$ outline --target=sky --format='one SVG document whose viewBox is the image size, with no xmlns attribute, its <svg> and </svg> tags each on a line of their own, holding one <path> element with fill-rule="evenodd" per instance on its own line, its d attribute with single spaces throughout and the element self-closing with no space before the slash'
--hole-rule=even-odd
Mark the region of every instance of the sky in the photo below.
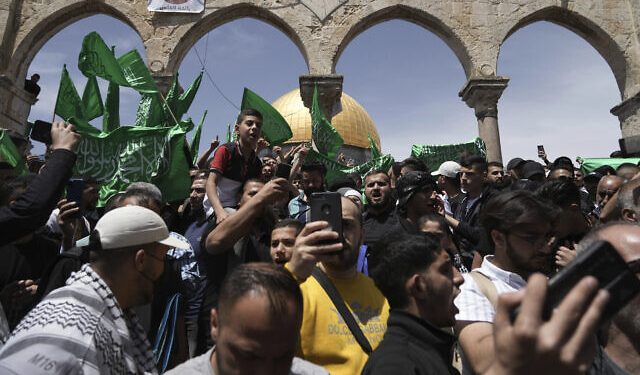
<svg viewBox="0 0 640 375">
<path fill-rule="evenodd" d="M 504 163 L 516 156 L 537 160 L 537 144 L 543 144 L 551 160 L 558 156 L 606 157 L 619 147 L 617 141 L 621 136 L 618 119 L 608 111 L 620 102 L 620 95 L 612 72 L 602 57 L 584 40 L 569 30 L 547 22 L 537 22 L 514 33 L 503 43 L 498 64 L 498 74 L 511 79 L 498 104 L 500 133 Z M 346 48 L 336 65 L 336 73 L 344 76 L 343 91 L 353 97 L 369 112 L 380 134 L 383 152 L 390 153 L 398 160 L 409 156 L 412 144 L 449 144 L 470 141 L 478 135 L 475 113 L 457 96 L 466 81 L 462 66 L 450 48 L 436 35 L 425 29 L 405 21 L 395 20 L 379 24 L 358 35 Z M 303 57 L 290 39 L 277 29 L 258 20 L 243 18 L 218 27 L 198 41 L 185 57 L 179 70 L 181 84 L 186 88 L 204 67 L 206 73 L 201 87 L 188 114 L 197 123 L 206 109 L 208 113 L 203 129 L 201 151 L 217 135 L 224 140 L 227 125 L 235 120 L 245 86 L 271 102 L 298 86 L 299 75 L 308 73 Z M 86 80 L 76 67 L 83 36 L 96 30 L 109 45 L 116 45 L 117 57 L 136 47 L 144 57 L 142 41 L 129 26 L 109 16 L 97 15 L 75 22 L 52 37 L 36 55 L 29 69 L 29 74 L 40 73 L 42 90 L 38 101 L 32 108 L 29 119 L 51 121 L 62 67 L 65 63 L 79 93 L 83 90 Z M 120 115 L 122 124 L 133 124 L 139 95 L 129 88 L 121 88 Z M 106 95 L 106 82 L 101 82 L 103 100 Z M 40 153 L 44 148 L 37 144 L 33 152 Z M 92 122 L 100 129 L 101 119 Z"/>
</svg>

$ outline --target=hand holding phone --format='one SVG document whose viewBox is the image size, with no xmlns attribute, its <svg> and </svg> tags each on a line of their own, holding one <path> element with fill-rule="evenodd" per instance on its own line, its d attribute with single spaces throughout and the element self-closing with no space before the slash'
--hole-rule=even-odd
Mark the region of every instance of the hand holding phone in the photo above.
<svg viewBox="0 0 640 375">
<path fill-rule="evenodd" d="M 319 221 L 325 221 L 329 223 L 329 226 L 324 230 L 334 231 L 338 233 L 338 241 L 334 241 L 330 243 L 342 242 L 343 235 L 342 230 L 342 214 L 341 195 L 336 192 L 321 192 L 312 194 L 309 202 L 310 208 L 309 222 Z"/>
</svg>

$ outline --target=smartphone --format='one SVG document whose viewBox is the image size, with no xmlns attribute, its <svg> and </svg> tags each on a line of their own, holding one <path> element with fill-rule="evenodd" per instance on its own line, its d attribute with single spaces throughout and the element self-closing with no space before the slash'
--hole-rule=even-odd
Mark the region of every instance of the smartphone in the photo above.
<svg viewBox="0 0 640 375">
<path fill-rule="evenodd" d="M 31 130 L 30 137 L 32 139 L 43 143 L 47 145 L 51 144 L 52 141 L 51 136 L 52 123 L 39 120 L 36 120 Z"/>
<path fill-rule="evenodd" d="M 548 320 L 554 310 L 561 302 L 573 287 L 585 276 L 594 276 L 597 280 L 601 289 L 605 289 L 610 293 L 610 298 L 605 308 L 601 322 L 609 320 L 633 298 L 640 292 L 640 281 L 630 269 L 622 258 L 608 241 L 598 241 L 579 253 L 573 262 L 559 272 L 550 280 L 543 310 L 543 319 Z M 512 321 L 517 315 L 519 307 L 512 313 Z"/>
<path fill-rule="evenodd" d="M 70 179 L 67 184 L 67 193 L 66 198 L 68 202 L 72 201 L 76 203 L 78 207 L 82 207 L 82 201 L 83 193 L 85 185 L 84 181 L 81 179 Z"/>
<path fill-rule="evenodd" d="M 537 145 L 537 149 L 538 155 L 542 155 L 541 154 L 545 153 L 544 146 L 542 145 Z"/>
<path fill-rule="evenodd" d="M 310 216 L 308 221 L 326 221 L 330 224 L 327 230 L 338 232 L 339 238 L 336 242 L 342 242 L 343 235 L 342 230 L 342 216 L 341 197 L 340 193 L 334 192 L 322 192 L 318 193 L 312 193 L 309 204 L 310 206 Z"/>
<path fill-rule="evenodd" d="M 291 168 L 292 170 L 292 165 L 283 163 L 281 163 L 277 165 L 275 176 L 278 177 L 284 178 L 288 180 L 290 176 Z"/>
</svg>

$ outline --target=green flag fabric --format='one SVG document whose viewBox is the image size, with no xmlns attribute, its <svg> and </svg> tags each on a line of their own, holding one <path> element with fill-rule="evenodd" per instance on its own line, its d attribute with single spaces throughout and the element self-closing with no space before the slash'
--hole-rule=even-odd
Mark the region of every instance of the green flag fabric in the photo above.
<svg viewBox="0 0 640 375">
<path fill-rule="evenodd" d="M 464 154 L 474 154 L 484 156 L 486 156 L 486 147 L 482 139 L 478 138 L 474 140 L 466 143 L 445 145 L 413 145 L 412 148 L 411 156 L 420 159 L 426 164 L 429 169 L 433 171 L 438 169 L 441 163 L 445 161 L 456 161 Z"/>
<path fill-rule="evenodd" d="M 0 129 L 0 164 L 5 164 L 9 166 L 13 169 L 20 175 L 27 173 L 27 169 L 26 168 L 22 157 L 19 151 L 11 139 L 6 129 Z"/>
<path fill-rule="evenodd" d="M 378 158 L 381 156 L 382 156 L 380 151 L 375 143 L 371 137 L 371 135 L 369 134 L 367 135 L 371 151 L 371 158 L 374 159 Z"/>
<path fill-rule="evenodd" d="M 343 139 L 337 131 L 326 118 L 321 109 L 319 103 L 317 85 L 314 90 L 311 112 L 312 126 L 312 143 L 315 147 L 316 151 L 326 156 L 334 161 L 338 153 L 344 142 Z"/>
<path fill-rule="evenodd" d="M 137 110 L 135 124 L 136 127 L 157 127 L 162 125 L 165 120 L 165 115 L 163 107 L 158 94 L 143 94 Z"/>
<path fill-rule="evenodd" d="M 163 109 L 165 112 L 165 118 L 167 119 L 166 126 L 170 126 L 174 123 L 173 119 L 174 115 L 179 122 L 180 118 L 175 115 L 176 104 L 180 95 L 179 73 L 176 73 L 172 81 L 172 83 L 168 91 L 163 104 Z"/>
<path fill-rule="evenodd" d="M 202 127 L 207 114 L 206 109 L 201 119 L 194 132 L 190 146 L 190 152 L 192 157 L 193 165 L 197 164 L 199 153 L 199 147 L 201 135 Z"/>
<path fill-rule="evenodd" d="M 370 172 L 376 170 L 388 170 L 394 162 L 393 156 L 387 154 L 371 160 L 359 165 L 350 167 L 342 164 L 334 160 L 311 149 L 305 159 L 305 162 L 318 162 L 323 164 L 327 169 L 326 181 L 329 184 L 333 183 L 334 181 L 351 173 L 358 173 L 363 178 Z"/>
<path fill-rule="evenodd" d="M 182 117 L 187 112 L 191 105 L 198 91 L 201 84 L 204 71 L 201 71 L 194 81 L 187 90 L 182 93 L 177 99 L 175 104 L 175 108 L 173 109 L 175 117 L 180 121 Z M 177 73 L 176 75 L 176 81 L 177 79 Z"/>
<path fill-rule="evenodd" d="M 578 158 L 580 165 L 581 170 L 584 176 L 585 175 L 592 172 L 599 167 L 606 165 L 610 166 L 616 170 L 619 166 L 624 163 L 631 163 L 636 165 L 640 162 L 640 158 L 582 158 L 580 157 Z"/>
<path fill-rule="evenodd" d="M 61 76 L 59 89 L 54 112 L 66 121 L 73 117 L 81 119 L 85 119 L 82 101 L 70 77 L 65 65 L 64 64 Z"/>
<path fill-rule="evenodd" d="M 185 121 L 173 127 L 152 128 L 120 127 L 109 133 L 102 133 L 98 135 L 84 133 L 77 150 L 78 157 L 74 167 L 74 176 L 91 176 L 104 184 L 100 192 L 99 205 L 103 206 L 110 197 L 118 192 L 123 191 L 130 183 L 140 181 L 150 182 L 159 187 L 163 194 L 163 199 L 167 202 L 185 199 L 188 195 L 191 181 L 188 172 L 191 162 L 185 151 L 185 135 L 193 126 L 192 121 Z"/>
<path fill-rule="evenodd" d="M 97 76 L 121 86 L 129 86 L 120 66 L 112 51 L 105 43 L 97 32 L 92 32 L 83 39 L 82 47 L 78 61 L 78 67 L 86 77 Z"/>
<path fill-rule="evenodd" d="M 259 111 L 263 115 L 262 134 L 272 147 L 273 146 L 281 144 L 293 137 L 293 134 L 288 123 L 278 111 L 269 103 L 254 92 L 245 87 L 242 100 L 241 109 L 253 108 Z"/>
<path fill-rule="evenodd" d="M 230 143 L 232 141 L 231 126 L 229 123 L 227 126 L 227 130 L 225 139 L 225 143 Z"/>
<path fill-rule="evenodd" d="M 145 63 L 138 51 L 135 49 L 127 53 L 117 59 L 128 86 L 141 93 L 151 94 L 152 93 L 158 93 L 158 88 Z"/>
<path fill-rule="evenodd" d="M 119 100 L 120 96 L 119 94 L 120 88 L 117 84 L 110 82 L 108 87 L 106 100 L 105 103 L 105 109 L 103 115 L 103 120 L 102 131 L 106 133 L 110 132 L 120 127 L 119 108 Z"/>
<path fill-rule="evenodd" d="M 98 117 L 103 115 L 103 104 L 99 86 L 96 77 L 92 76 L 93 77 L 89 77 L 84 89 L 82 99 L 83 109 L 85 118 L 88 122 Z"/>
</svg>

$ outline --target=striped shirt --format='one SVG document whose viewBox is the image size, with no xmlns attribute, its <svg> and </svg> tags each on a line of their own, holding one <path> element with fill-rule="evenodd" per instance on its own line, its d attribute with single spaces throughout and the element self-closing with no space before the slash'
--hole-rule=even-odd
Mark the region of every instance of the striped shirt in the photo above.
<svg viewBox="0 0 640 375">
<path fill-rule="evenodd" d="M 67 285 L 52 292 L 23 319 L 0 352 L 0 374 L 108 374 L 157 373 L 150 345 L 134 311 L 121 309 L 109 287 L 89 265 L 85 264 L 67 280 Z"/>
</svg>

